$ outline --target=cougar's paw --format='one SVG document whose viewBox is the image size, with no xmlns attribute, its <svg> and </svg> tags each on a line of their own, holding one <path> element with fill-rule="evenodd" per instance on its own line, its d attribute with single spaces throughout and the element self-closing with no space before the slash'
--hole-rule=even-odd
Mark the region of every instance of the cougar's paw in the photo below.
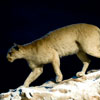
<svg viewBox="0 0 100 100">
<path fill-rule="evenodd" d="M 63 80 L 63 76 L 61 75 L 56 77 L 56 82 L 61 82 Z"/>
<path fill-rule="evenodd" d="M 85 73 L 81 72 L 77 72 L 76 75 L 77 77 L 81 77 L 85 76 Z"/>
<path fill-rule="evenodd" d="M 29 84 L 26 82 L 22 85 L 27 88 L 28 86 L 29 88 Z"/>
</svg>

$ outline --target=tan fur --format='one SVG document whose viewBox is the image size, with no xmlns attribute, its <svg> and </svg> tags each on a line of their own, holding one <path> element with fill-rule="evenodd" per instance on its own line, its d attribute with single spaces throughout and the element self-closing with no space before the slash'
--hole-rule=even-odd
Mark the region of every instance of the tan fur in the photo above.
<svg viewBox="0 0 100 100">
<path fill-rule="evenodd" d="M 76 54 L 79 59 L 83 62 L 83 67 L 82 71 L 77 73 L 77 76 L 83 76 L 85 73 L 89 65 L 90 61 L 87 56 L 86 54 L 100 58 L 100 29 L 97 27 L 93 25 L 87 24 L 74 24 L 72 25 L 66 26 L 53 31 L 52 31 L 43 37 L 30 43 L 23 45 L 16 45 L 12 47 L 9 51 L 7 55 L 8 60 L 11 62 L 12 62 L 16 59 L 25 58 L 28 63 L 32 71 L 24 83 L 24 86 L 29 86 L 34 80 L 38 78 L 43 71 L 43 65 L 48 63 L 52 63 L 53 67 L 57 77 L 56 80 L 56 82 L 58 82 L 62 81 L 63 77 L 63 76 L 60 70 L 60 57 Z"/>
</svg>

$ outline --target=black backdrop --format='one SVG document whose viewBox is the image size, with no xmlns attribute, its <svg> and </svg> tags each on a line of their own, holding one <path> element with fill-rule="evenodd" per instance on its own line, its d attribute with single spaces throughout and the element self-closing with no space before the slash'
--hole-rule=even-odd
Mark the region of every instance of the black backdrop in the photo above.
<svg viewBox="0 0 100 100">
<path fill-rule="evenodd" d="M 100 4 L 98 1 L 90 0 L 66 0 L 66 3 L 64 0 L 60 0 L 56 1 L 56 0 L 51 1 L 47 0 L 47 1 L 40 0 L 36 1 L 32 0 L 11 0 L 5 1 L 7 0 L 1 0 L 0 3 L 0 93 L 8 91 L 8 89 L 16 88 L 21 85 L 22 85 L 24 81 L 30 72 L 31 71 L 27 64 L 25 60 L 17 60 L 13 63 L 9 63 L 6 58 L 6 56 L 8 49 L 12 46 L 14 42 L 18 44 L 24 44 L 32 41 L 38 38 L 55 29 L 66 25 L 78 23 L 87 23 L 96 25 L 100 28 Z M 75 76 L 75 73 L 80 70 L 81 70 L 82 66 L 82 64 L 77 58 L 74 54 L 73 56 L 71 56 L 65 57 L 61 59 L 61 69 L 65 79 Z M 39 85 L 51 79 L 55 79 L 55 75 L 50 63 L 49 65 L 45 65 L 44 69 L 44 73 L 34 82 L 30 85 Z M 92 62 L 88 70 L 91 69 L 99 69 L 100 63 L 99 59 L 89 56 L 91 58 Z"/>
</svg>

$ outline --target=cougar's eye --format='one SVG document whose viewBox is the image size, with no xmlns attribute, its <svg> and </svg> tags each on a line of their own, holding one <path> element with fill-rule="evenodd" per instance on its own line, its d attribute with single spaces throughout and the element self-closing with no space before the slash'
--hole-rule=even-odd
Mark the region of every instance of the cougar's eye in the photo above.
<svg viewBox="0 0 100 100">
<path fill-rule="evenodd" d="M 9 53 L 10 57 L 12 54 L 10 51 Z"/>
<path fill-rule="evenodd" d="M 19 47 L 17 46 L 14 47 L 15 50 L 19 50 Z"/>
</svg>

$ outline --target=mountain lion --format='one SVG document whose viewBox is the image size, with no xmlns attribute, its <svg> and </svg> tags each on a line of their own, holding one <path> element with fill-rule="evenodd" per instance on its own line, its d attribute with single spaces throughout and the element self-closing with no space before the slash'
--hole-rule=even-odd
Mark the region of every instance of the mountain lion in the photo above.
<svg viewBox="0 0 100 100">
<path fill-rule="evenodd" d="M 90 63 L 90 59 L 88 58 L 86 54 L 88 54 L 95 57 L 100 58 L 100 29 L 97 27 L 93 25 L 89 24 L 84 24 L 75 24 L 63 27 L 50 32 L 43 37 L 34 41 L 33 41 L 30 43 L 22 45 L 17 45 L 15 44 L 8 52 L 7 57 L 8 61 L 12 62 L 16 59 L 20 59 L 23 58 L 27 61 L 29 66 L 32 70 L 27 79 L 25 80 L 24 85 L 24 86 L 28 87 L 32 82 L 38 78 L 43 71 L 43 65 L 47 64 L 48 63 L 52 63 L 52 65 L 54 69 L 54 71 L 57 77 L 56 78 L 56 82 L 58 82 L 62 81 L 63 77 L 63 76 L 60 69 L 60 58 L 64 56 L 73 55 L 71 54 L 76 54 L 79 59 L 83 62 L 83 66 L 82 71 L 77 73 L 76 75 L 79 77 L 84 76 L 87 69 Z"/>
</svg>

